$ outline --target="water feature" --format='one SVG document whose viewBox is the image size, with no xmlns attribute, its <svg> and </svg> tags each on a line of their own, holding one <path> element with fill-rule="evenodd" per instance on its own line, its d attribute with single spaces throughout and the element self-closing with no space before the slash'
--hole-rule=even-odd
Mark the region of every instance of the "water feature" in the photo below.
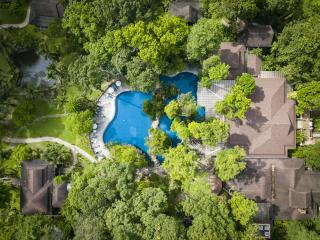
<svg viewBox="0 0 320 240">
<path fill-rule="evenodd" d="M 20 72 L 19 85 L 23 86 L 42 87 L 48 87 L 54 85 L 56 81 L 52 79 L 47 78 L 47 71 L 48 67 L 52 62 L 52 60 L 41 55 L 38 55 L 34 50 L 30 50 L 19 54 L 15 57 L 16 64 L 18 65 Z"/>
<path fill-rule="evenodd" d="M 128 92 L 124 92 L 117 96 L 116 101 L 116 112 L 112 121 L 105 130 L 103 138 L 105 143 L 111 142 L 115 142 L 123 144 L 130 144 L 135 146 L 147 153 L 148 148 L 145 144 L 145 140 L 148 135 L 148 130 L 150 129 L 152 122 L 150 118 L 143 112 L 143 104 L 145 100 L 150 100 L 152 96 L 151 93 L 144 93 L 136 91 L 130 91 Z M 160 81 L 164 84 L 169 84 L 174 85 L 179 89 L 179 93 L 186 93 L 191 92 L 196 99 L 198 77 L 191 73 L 184 72 L 172 77 L 162 76 Z M 174 146 L 178 144 L 180 141 L 174 132 L 170 131 L 171 121 L 165 114 L 160 120 L 159 124 L 159 128 L 165 132 L 170 138 Z M 198 112 L 203 115 L 203 110 Z"/>
</svg>

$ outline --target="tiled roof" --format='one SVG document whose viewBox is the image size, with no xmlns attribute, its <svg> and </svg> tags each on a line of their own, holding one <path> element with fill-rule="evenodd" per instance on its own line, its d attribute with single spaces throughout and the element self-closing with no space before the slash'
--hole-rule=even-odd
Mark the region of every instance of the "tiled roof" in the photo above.
<svg viewBox="0 0 320 240">
<path fill-rule="evenodd" d="M 246 115 L 246 119 L 242 121 L 230 121 L 230 132 L 229 143 L 232 145 L 240 145 L 246 148 L 248 155 L 256 157 L 260 155 L 264 157 L 267 155 L 272 156 L 287 156 L 287 149 L 294 148 L 295 146 L 295 127 L 296 123 L 295 116 L 295 102 L 287 99 L 286 92 L 287 87 L 285 79 L 262 79 L 258 78 L 256 81 L 256 92 L 250 97 L 252 100 L 252 105 Z"/>
</svg>

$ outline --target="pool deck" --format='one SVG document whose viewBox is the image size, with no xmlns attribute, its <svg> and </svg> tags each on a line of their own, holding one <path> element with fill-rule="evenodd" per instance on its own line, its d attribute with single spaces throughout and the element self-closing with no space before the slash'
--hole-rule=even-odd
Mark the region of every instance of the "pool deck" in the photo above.
<svg viewBox="0 0 320 240">
<path fill-rule="evenodd" d="M 116 111 L 116 97 L 120 94 L 127 91 L 132 91 L 129 87 L 122 83 L 122 86 L 117 90 L 114 93 L 110 94 L 106 90 L 100 97 L 97 102 L 97 106 L 94 118 L 94 123 L 97 124 L 97 128 L 92 131 L 89 136 L 92 149 L 95 155 L 97 156 L 98 160 L 102 160 L 104 158 L 110 158 L 110 153 L 104 142 L 103 137 L 105 130 L 110 123 L 113 119 Z M 186 65 L 185 69 L 182 72 L 188 72 L 193 74 L 198 75 L 199 69 Z M 168 76 L 172 77 L 175 76 L 181 72 L 178 72 Z M 112 85 L 110 83 L 110 88 Z"/>
<path fill-rule="evenodd" d="M 94 118 L 94 123 L 97 124 L 97 129 L 93 130 L 90 134 L 90 141 L 93 151 L 100 161 L 103 157 L 109 158 L 110 154 L 103 140 L 104 131 L 113 119 L 115 114 L 116 108 L 115 104 L 117 104 L 115 100 L 118 95 L 122 93 L 130 90 L 127 86 L 122 86 L 112 94 L 108 94 L 106 90 L 101 96 L 97 102 L 97 107 L 96 112 Z"/>
</svg>

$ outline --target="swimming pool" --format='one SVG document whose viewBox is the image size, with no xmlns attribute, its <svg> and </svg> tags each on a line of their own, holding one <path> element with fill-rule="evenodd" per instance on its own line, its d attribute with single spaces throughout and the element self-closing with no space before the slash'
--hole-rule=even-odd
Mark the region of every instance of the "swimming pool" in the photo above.
<svg viewBox="0 0 320 240">
<path fill-rule="evenodd" d="M 114 142 L 124 144 L 130 144 L 136 146 L 147 154 L 148 148 L 145 144 L 145 140 L 148 136 L 148 132 L 153 121 L 143 112 L 143 104 L 145 100 L 149 100 L 152 98 L 152 94 L 135 91 L 127 91 L 129 92 L 124 92 L 118 95 L 116 99 L 116 111 L 113 119 L 106 129 L 103 137 L 104 143 Z M 163 84 L 174 85 L 179 89 L 179 93 L 184 93 L 191 92 L 196 99 L 197 85 L 198 77 L 192 73 L 184 72 L 173 77 L 161 76 L 160 80 Z M 180 141 L 174 132 L 170 131 L 171 121 L 167 116 L 164 116 L 160 119 L 159 128 L 167 133 L 174 145 L 176 145 Z"/>
</svg>

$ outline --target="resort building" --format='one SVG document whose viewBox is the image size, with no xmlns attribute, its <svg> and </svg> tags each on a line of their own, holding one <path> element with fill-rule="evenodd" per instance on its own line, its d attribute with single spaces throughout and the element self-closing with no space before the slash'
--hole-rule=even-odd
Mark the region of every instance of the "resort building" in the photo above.
<svg viewBox="0 0 320 240">
<path fill-rule="evenodd" d="M 197 22 L 197 21 L 201 16 L 200 8 L 200 4 L 199 0 L 177 0 L 169 4 L 169 11 L 172 15 L 183 18 L 190 24 L 193 24 Z"/>
<path fill-rule="evenodd" d="M 251 107 L 247 113 L 245 120 L 241 120 L 230 121 L 230 131 L 229 144 L 233 146 L 235 145 L 239 145 L 245 148 L 249 157 L 269 158 L 280 157 L 287 157 L 287 149 L 295 149 L 296 143 L 295 133 L 296 129 L 295 101 L 287 99 L 287 81 L 283 78 L 256 78 L 256 90 L 250 97 L 252 101 Z"/>
<path fill-rule="evenodd" d="M 273 29 L 271 25 L 263 25 L 256 23 L 249 23 L 251 24 L 246 24 L 243 31 L 241 31 L 238 35 L 238 37 L 237 42 L 242 43 L 248 48 L 268 48 L 272 46 L 272 42 L 274 37 L 274 33 Z"/>
<path fill-rule="evenodd" d="M 47 28 L 50 23 L 56 19 L 62 18 L 63 16 L 64 11 L 64 7 L 60 4 L 58 0 L 32 0 L 31 3 L 31 10 L 30 23 L 35 25 L 38 27 L 43 28 Z"/>
<path fill-rule="evenodd" d="M 55 170 L 53 165 L 45 161 L 39 160 L 35 160 L 31 161 L 22 161 L 21 178 L 21 189 L 20 206 L 22 214 L 42 214 L 49 215 L 56 214 L 58 210 L 62 205 L 67 196 L 67 185 L 65 182 L 57 185 L 54 184 L 53 181 L 55 174 Z"/>
<path fill-rule="evenodd" d="M 235 189 L 242 192 L 249 198 L 254 200 L 259 203 L 268 203 L 267 208 L 264 212 L 268 213 L 269 219 L 306 219 L 315 217 L 319 215 L 320 199 L 320 172 L 309 171 L 305 170 L 304 162 L 302 159 L 288 158 L 251 158 L 247 160 L 247 167 L 236 179 L 229 182 L 230 185 Z M 265 217 L 262 221 L 266 221 Z"/>
</svg>

